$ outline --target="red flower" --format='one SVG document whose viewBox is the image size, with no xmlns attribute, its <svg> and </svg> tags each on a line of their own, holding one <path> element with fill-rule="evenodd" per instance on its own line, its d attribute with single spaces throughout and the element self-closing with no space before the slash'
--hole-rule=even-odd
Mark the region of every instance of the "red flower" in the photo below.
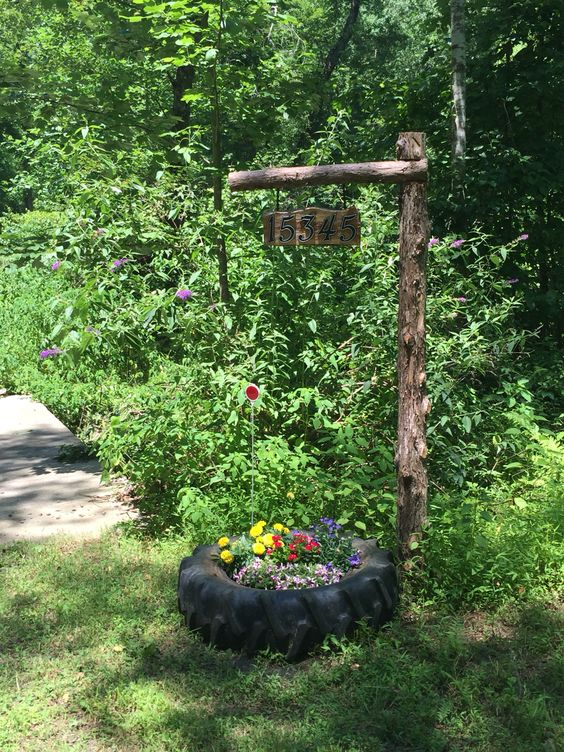
<svg viewBox="0 0 564 752">
<path fill-rule="evenodd" d="M 274 546 L 275 548 L 279 548 L 283 546 L 282 542 L 280 540 L 276 540 L 275 542 L 274 540 Z"/>
<path fill-rule="evenodd" d="M 267 555 L 271 555 L 273 553 L 273 549 L 271 548 L 267 548 L 265 552 Z"/>
<path fill-rule="evenodd" d="M 313 540 L 311 542 L 311 546 L 315 548 L 319 547 L 320 544 L 317 541 Z"/>
<path fill-rule="evenodd" d="M 312 550 L 312 545 L 311 543 L 307 543 L 305 546 L 305 550 L 310 551 Z"/>
<path fill-rule="evenodd" d="M 293 544 L 289 544 L 289 548 L 292 552 L 293 551 L 295 550 L 295 545 Z"/>
<path fill-rule="evenodd" d="M 299 556 L 295 553 L 292 553 L 288 555 L 288 561 L 293 561 L 297 559 L 298 557 Z"/>
</svg>

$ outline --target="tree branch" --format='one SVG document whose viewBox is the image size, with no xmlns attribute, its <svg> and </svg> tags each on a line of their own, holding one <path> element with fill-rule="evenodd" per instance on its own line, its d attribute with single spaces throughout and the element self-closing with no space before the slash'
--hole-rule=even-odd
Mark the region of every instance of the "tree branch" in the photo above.
<svg viewBox="0 0 564 752">
<path fill-rule="evenodd" d="M 344 25 L 337 39 L 332 47 L 327 54 L 323 66 L 321 77 L 321 93 L 317 108 L 310 113 L 309 122 L 307 129 L 307 136 L 310 140 L 314 140 L 316 133 L 321 129 L 323 122 L 326 118 L 326 112 L 331 98 L 327 88 L 327 84 L 334 70 L 338 65 L 352 37 L 354 25 L 358 17 L 362 0 L 350 0 L 350 8 Z"/>
</svg>

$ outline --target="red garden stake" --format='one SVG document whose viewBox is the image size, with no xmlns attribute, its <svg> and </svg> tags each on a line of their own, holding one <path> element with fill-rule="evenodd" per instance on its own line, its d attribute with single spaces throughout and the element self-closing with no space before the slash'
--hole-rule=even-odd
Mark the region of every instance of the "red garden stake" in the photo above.
<svg viewBox="0 0 564 752">
<path fill-rule="evenodd" d="M 250 419 L 251 425 L 251 528 L 254 524 L 254 486 L 255 464 L 254 433 L 254 404 L 260 395 L 260 389 L 255 384 L 251 383 L 245 388 L 245 394 L 251 405 L 251 415 Z"/>
<path fill-rule="evenodd" d="M 257 385 L 251 383 L 246 387 L 245 392 L 246 396 L 251 403 L 252 407 L 254 403 L 260 395 L 260 391 Z"/>
</svg>

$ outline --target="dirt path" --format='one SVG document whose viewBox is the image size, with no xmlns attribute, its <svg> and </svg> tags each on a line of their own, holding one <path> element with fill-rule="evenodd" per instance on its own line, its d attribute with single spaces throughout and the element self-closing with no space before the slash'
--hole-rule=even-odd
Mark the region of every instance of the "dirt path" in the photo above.
<svg viewBox="0 0 564 752">
<path fill-rule="evenodd" d="M 101 485 L 100 467 L 95 459 L 82 459 L 70 462 L 61 461 L 59 455 L 63 446 L 80 447 L 80 442 L 46 407 L 23 396 L 0 397 L 0 544 L 25 539 L 44 539 L 52 535 L 62 533 L 77 536 L 96 536 L 103 529 L 119 521 L 130 519 L 135 516 L 133 510 L 115 500 L 116 486 Z M 72 456 L 72 448 L 66 453 Z"/>
</svg>

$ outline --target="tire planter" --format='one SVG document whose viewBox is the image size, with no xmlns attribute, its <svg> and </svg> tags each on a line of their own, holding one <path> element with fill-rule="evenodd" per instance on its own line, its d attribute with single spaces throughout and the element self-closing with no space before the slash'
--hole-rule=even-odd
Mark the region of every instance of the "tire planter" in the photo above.
<svg viewBox="0 0 564 752">
<path fill-rule="evenodd" d="M 391 552 L 378 548 L 375 540 L 354 539 L 354 545 L 361 553 L 361 566 L 351 570 L 339 583 L 313 588 L 290 590 L 265 590 L 244 586 L 234 582 L 213 558 L 220 550 L 217 545 L 197 547 L 191 556 L 183 559 L 180 565 L 178 584 L 178 606 L 189 628 L 198 632 L 206 642 L 219 648 L 243 651 L 249 656 L 267 647 L 285 654 L 286 660 L 295 661 L 303 657 L 328 634 L 340 636 L 351 632 L 359 620 L 366 619 L 372 627 L 377 628 L 390 619 L 398 600 L 398 583 Z"/>
</svg>

